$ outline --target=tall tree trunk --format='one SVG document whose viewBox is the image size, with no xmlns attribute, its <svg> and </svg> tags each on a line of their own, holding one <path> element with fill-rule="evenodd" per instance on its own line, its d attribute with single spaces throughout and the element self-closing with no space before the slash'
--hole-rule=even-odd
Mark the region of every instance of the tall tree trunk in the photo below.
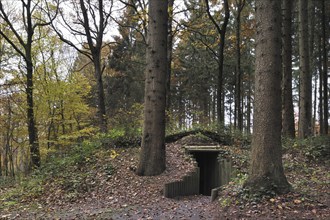
<svg viewBox="0 0 330 220">
<path fill-rule="evenodd" d="M 300 76 L 300 81 L 299 86 L 300 90 L 299 111 L 298 138 L 305 138 L 311 135 L 311 130 L 312 108 L 312 98 L 310 66 L 309 53 L 308 28 L 308 0 L 299 0 L 299 42 Z"/>
<path fill-rule="evenodd" d="M 216 101 L 217 95 L 216 97 L 216 92 L 213 92 L 212 100 L 213 98 L 212 103 L 212 123 L 215 123 L 216 121 Z"/>
<path fill-rule="evenodd" d="M 8 141 L 8 135 L 6 138 L 5 150 L 4 157 L 4 170 L 5 176 L 9 176 L 9 164 L 8 166 L 9 160 L 8 161 L 9 156 L 9 144 L 7 143 Z"/>
<path fill-rule="evenodd" d="M 98 124 L 101 132 L 106 134 L 107 130 L 107 123 L 105 103 L 105 98 L 102 74 L 103 74 L 104 67 L 102 67 L 101 60 L 101 56 L 103 41 L 103 37 L 108 21 L 108 15 L 104 15 L 104 8 L 103 10 L 104 5 L 103 0 L 98 0 L 98 12 L 99 20 L 98 25 L 95 19 L 93 24 L 96 28 L 95 30 L 92 30 L 90 24 L 90 19 L 88 15 L 88 10 L 95 12 L 91 6 L 91 2 L 87 2 L 87 8 L 84 1 L 80 0 L 80 5 L 83 18 L 81 21 L 85 31 L 84 35 L 86 38 L 89 48 L 91 56 L 87 56 L 90 58 L 94 65 L 95 76 L 97 88 L 98 120 L 99 120 Z"/>
<path fill-rule="evenodd" d="M 5 176 L 9 176 L 9 164 L 10 146 L 10 135 L 12 124 L 12 114 L 10 102 L 9 97 L 7 100 L 8 111 L 7 113 L 6 128 L 6 133 L 4 138 L 5 140 L 4 147 L 5 145 L 4 154 L 4 162 L 5 172 Z"/>
<path fill-rule="evenodd" d="M 329 37 L 327 37 L 326 33 L 328 21 L 327 23 L 326 19 L 325 4 L 325 0 L 323 0 L 322 3 L 322 41 L 323 61 L 323 100 L 324 118 L 323 116 L 324 124 L 323 122 L 324 130 L 324 134 L 328 135 L 328 121 L 329 117 L 328 98 L 328 77 L 327 73 L 328 69 L 327 65 L 328 61 L 327 57 L 327 42 L 329 41 Z"/>
<path fill-rule="evenodd" d="M 149 0 L 149 6 L 148 33 L 146 57 L 147 62 L 145 86 L 145 99 L 144 122 L 142 141 L 142 146 L 137 174 L 146 176 L 157 175 L 161 173 L 165 170 L 165 118 L 166 96 L 166 92 L 167 56 L 167 30 L 168 20 L 167 1 Z"/>
<path fill-rule="evenodd" d="M 225 17 L 221 26 L 219 25 L 211 14 L 209 6 L 209 0 L 205 0 L 206 6 L 206 11 L 207 13 L 209 18 L 214 25 L 217 30 L 217 31 L 220 36 L 220 41 L 218 45 L 218 69 L 217 90 L 217 122 L 219 127 L 222 128 L 224 125 L 224 109 L 223 78 L 223 68 L 224 56 L 225 36 L 227 27 L 229 19 L 230 14 L 229 13 L 229 7 L 228 0 L 224 0 Z"/>
<path fill-rule="evenodd" d="M 40 153 L 38 139 L 38 133 L 35 121 L 34 107 L 33 94 L 33 67 L 31 53 L 32 53 L 31 48 L 31 43 L 28 47 L 27 45 L 26 54 L 26 63 L 27 67 L 26 82 L 26 86 L 27 106 L 27 110 L 28 128 L 29 144 L 30 148 L 31 166 L 32 168 L 39 167 L 41 162 L 40 159 Z M 31 42 L 32 44 L 32 39 Z"/>
<path fill-rule="evenodd" d="M 34 7 L 31 0 L 21 1 L 22 5 L 23 14 L 24 28 L 25 33 L 22 35 L 25 37 L 24 40 L 15 28 L 17 26 L 13 24 L 2 5 L 0 0 L 0 11 L 3 22 L 7 25 L 9 31 L 13 33 L 13 38 L 10 37 L 0 29 L 0 34 L 14 49 L 24 60 L 26 65 L 26 71 L 25 75 L 26 79 L 26 84 L 27 110 L 27 115 L 28 135 L 29 139 L 30 159 L 30 168 L 40 167 L 40 153 L 39 148 L 37 126 L 36 126 L 34 110 L 33 89 L 33 74 L 32 47 L 34 31 L 36 27 L 48 25 L 50 23 L 37 22 L 33 24 L 33 15 Z"/>
<path fill-rule="evenodd" d="M 6 128 L 6 133 L 4 136 L 4 162 L 5 172 L 5 176 L 9 176 L 9 168 L 10 148 L 10 144 L 11 132 L 13 124 L 12 117 L 12 112 L 11 105 L 9 97 L 7 99 L 7 109 L 8 107 L 7 114 L 6 123 L 5 130 Z"/>
<path fill-rule="evenodd" d="M 208 125 L 209 123 L 209 118 L 210 120 L 209 113 L 209 94 L 207 93 L 203 94 L 205 95 L 205 99 L 204 97 L 202 104 L 203 116 L 202 122 L 204 125 Z"/>
<path fill-rule="evenodd" d="M 318 90 L 317 81 L 318 78 L 317 73 L 314 78 L 314 88 L 313 97 L 314 95 L 313 100 L 313 115 L 312 122 L 313 134 L 316 135 L 317 133 L 316 119 L 317 113 L 317 95 L 318 91 L 317 88 Z"/>
<path fill-rule="evenodd" d="M 171 65 L 172 61 L 172 57 L 173 37 L 172 27 L 173 15 L 173 10 L 174 0 L 168 0 L 168 11 L 169 15 L 168 20 L 168 37 L 167 41 L 168 45 L 167 50 L 167 66 L 168 64 L 167 71 L 167 79 L 166 86 L 167 84 L 166 99 L 166 110 L 169 111 L 170 111 L 171 103 L 171 80 L 172 70 Z"/>
<path fill-rule="evenodd" d="M 290 189 L 290 185 L 285 177 L 282 162 L 281 135 L 281 42 L 281 2 L 277 0 L 256 0 L 256 60 L 254 114 L 251 166 L 250 174 L 244 185 L 247 188 L 253 193 L 264 193 L 268 191 L 273 191 L 276 193 L 287 193 Z"/>
<path fill-rule="evenodd" d="M 62 100 L 60 100 L 60 110 L 61 122 L 62 134 L 66 134 L 66 130 L 65 125 L 66 123 L 65 122 L 66 118 L 65 120 L 64 107 L 64 101 Z M 57 130 L 57 134 L 59 131 L 59 127 Z"/>
<path fill-rule="evenodd" d="M 49 100 L 48 102 L 48 106 L 49 108 L 48 117 L 50 118 L 50 122 L 47 128 L 47 147 L 49 150 L 52 145 L 51 140 L 51 139 L 55 140 L 54 136 L 53 139 L 51 136 L 52 130 L 54 134 L 55 125 L 54 127 L 54 118 L 56 110 L 56 108 L 53 108 L 52 104 Z"/>
<path fill-rule="evenodd" d="M 101 52 L 99 52 L 94 54 L 94 64 L 95 76 L 97 83 L 96 82 L 97 88 L 97 92 L 98 112 L 99 115 L 98 115 L 100 131 L 103 133 L 106 133 L 107 131 L 107 119 L 106 115 L 105 98 L 103 82 L 103 77 L 102 79 L 103 72 L 101 62 L 101 56 L 100 58 Z"/>
<path fill-rule="evenodd" d="M 308 0 L 308 4 L 309 22 L 309 51 L 310 59 L 311 73 L 315 80 L 314 86 L 315 86 L 314 92 L 312 92 L 312 96 L 314 94 L 312 106 L 313 105 L 311 128 L 312 132 L 313 135 L 315 133 L 316 125 L 315 127 L 316 117 L 316 107 L 317 87 L 317 82 L 316 84 L 317 78 L 314 53 L 314 44 L 315 24 L 315 7 L 314 0 Z"/>
<path fill-rule="evenodd" d="M 229 111 L 230 114 L 229 115 L 229 124 L 230 132 L 232 132 L 232 105 L 230 102 Z"/>
<path fill-rule="evenodd" d="M 221 41 L 219 45 L 219 51 L 218 70 L 217 89 L 217 123 L 220 127 L 221 129 L 224 125 L 224 112 L 222 107 L 223 105 L 224 100 L 222 99 L 223 89 L 223 65 L 224 57 L 223 53 L 224 49 L 224 43 L 221 39 L 220 41 Z"/>
<path fill-rule="evenodd" d="M 185 125 L 185 107 L 183 98 L 182 89 L 179 89 L 178 106 L 178 111 L 179 125 L 179 129 L 183 129 Z"/>
<path fill-rule="evenodd" d="M 10 174 L 11 177 L 15 177 L 14 161 L 13 156 L 13 147 L 12 149 L 13 143 L 13 134 L 12 132 L 14 131 L 11 131 L 10 138 L 9 156 L 9 160 Z"/>
<path fill-rule="evenodd" d="M 282 68 L 283 73 L 282 80 L 282 135 L 288 137 L 293 138 L 295 137 L 294 110 L 293 106 L 292 87 L 292 27 L 292 16 L 293 2 L 290 0 L 283 0 L 283 13 L 284 11 L 283 20 L 283 35 L 282 60 L 283 70 Z"/>
<path fill-rule="evenodd" d="M 31 164 L 32 168 L 40 167 L 41 162 L 40 158 L 40 154 L 38 138 L 38 133 L 35 120 L 34 108 L 33 91 L 34 87 L 33 82 L 33 73 L 32 50 L 32 46 L 34 31 L 32 21 L 32 16 L 31 1 L 28 1 L 26 14 L 27 20 L 27 30 L 26 28 L 27 36 L 27 42 L 25 46 L 25 51 L 26 71 L 27 69 L 26 76 L 26 84 L 27 106 L 28 132 L 30 150 Z"/>
<path fill-rule="evenodd" d="M 324 134 L 324 124 L 323 115 L 324 117 L 323 110 L 323 88 L 323 79 L 322 62 L 322 39 L 321 35 L 319 35 L 318 48 L 318 64 L 319 82 L 319 123 L 320 131 L 319 129 L 320 134 Z"/>
<path fill-rule="evenodd" d="M 248 87 L 247 104 L 247 117 L 246 124 L 247 122 L 246 129 L 247 131 L 246 132 L 247 134 L 251 134 L 251 106 L 252 100 L 251 102 L 252 96 L 251 98 L 252 94 L 252 82 L 251 84 L 252 77 L 250 72 L 249 71 L 248 82 Z"/>
<path fill-rule="evenodd" d="M 241 132 L 243 128 L 243 112 L 241 102 L 242 97 L 241 96 L 242 81 L 241 66 L 241 58 L 240 41 L 241 21 L 241 13 L 245 4 L 245 0 L 240 0 L 238 1 L 236 0 L 237 13 L 236 18 L 236 75 L 235 96 L 235 104 L 236 116 L 235 121 L 237 121 L 237 127 Z"/>
</svg>

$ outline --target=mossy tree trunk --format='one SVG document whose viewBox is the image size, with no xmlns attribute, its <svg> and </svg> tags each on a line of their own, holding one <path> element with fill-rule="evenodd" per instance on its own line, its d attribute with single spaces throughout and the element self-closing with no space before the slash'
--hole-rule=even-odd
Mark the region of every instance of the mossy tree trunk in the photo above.
<svg viewBox="0 0 330 220">
<path fill-rule="evenodd" d="M 281 140 L 281 1 L 275 0 L 256 0 L 256 24 L 257 28 L 256 39 L 256 60 L 254 114 L 251 166 L 250 174 L 244 185 L 247 188 L 253 193 L 266 193 L 270 191 L 277 193 L 287 193 L 290 189 L 290 185 L 285 177 L 282 163 Z"/>
</svg>

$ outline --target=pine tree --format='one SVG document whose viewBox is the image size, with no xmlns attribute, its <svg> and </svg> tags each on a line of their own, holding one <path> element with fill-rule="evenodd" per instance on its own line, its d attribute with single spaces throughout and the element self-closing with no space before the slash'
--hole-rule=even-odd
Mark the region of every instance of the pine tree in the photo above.
<svg viewBox="0 0 330 220">
<path fill-rule="evenodd" d="M 148 24 L 147 45 L 146 62 L 147 60 L 145 87 L 145 98 L 144 121 L 142 141 L 142 146 L 137 174 L 148 176 L 157 175 L 161 173 L 165 170 L 165 118 L 166 96 L 166 85 L 167 63 L 168 12 L 167 7 L 169 1 L 149 0 L 149 17 Z"/>
<path fill-rule="evenodd" d="M 256 0 L 256 61 L 255 84 L 254 116 L 251 164 L 251 168 L 249 176 L 244 185 L 247 188 L 252 192 L 263 193 L 267 191 L 275 191 L 275 193 L 285 193 L 289 191 L 290 187 L 284 174 L 282 162 L 281 135 L 281 88 L 280 84 L 281 66 L 281 19 L 279 19 L 281 15 L 281 2 L 276 0 Z"/>
</svg>

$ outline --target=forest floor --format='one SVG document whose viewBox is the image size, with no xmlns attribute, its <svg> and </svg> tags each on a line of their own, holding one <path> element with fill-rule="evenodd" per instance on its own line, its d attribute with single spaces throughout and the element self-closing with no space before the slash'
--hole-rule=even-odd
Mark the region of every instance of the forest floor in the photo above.
<svg viewBox="0 0 330 220">
<path fill-rule="evenodd" d="M 241 185 L 246 177 L 245 173 L 248 165 L 248 149 L 236 146 L 227 149 L 232 153 L 234 162 L 240 169 L 236 178 L 219 193 L 219 200 L 212 202 L 210 197 L 199 195 L 171 199 L 163 197 L 163 188 L 165 183 L 180 179 L 197 166 L 190 156 L 185 155 L 181 141 L 166 146 L 167 168 L 162 175 L 151 177 L 139 177 L 134 172 L 137 167 L 139 148 L 119 148 L 107 149 L 103 147 L 95 150 L 80 150 L 80 155 L 67 155 L 61 160 L 55 159 L 47 165 L 32 177 L 19 181 L 0 184 L 0 219 L 330 219 L 330 175 L 328 162 L 311 160 L 309 156 L 297 149 L 286 151 L 283 157 L 287 178 L 294 188 L 291 193 L 279 196 L 269 196 L 261 198 L 247 198 Z"/>
</svg>

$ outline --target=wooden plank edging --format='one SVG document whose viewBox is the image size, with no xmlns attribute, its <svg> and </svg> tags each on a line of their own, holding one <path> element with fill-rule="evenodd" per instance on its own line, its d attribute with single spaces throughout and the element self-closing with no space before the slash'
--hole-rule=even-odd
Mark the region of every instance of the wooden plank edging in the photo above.
<svg viewBox="0 0 330 220">
<path fill-rule="evenodd" d="M 197 167 L 194 171 L 185 176 L 182 180 L 178 181 L 171 182 L 164 185 L 164 196 L 167 198 L 172 198 L 180 196 L 184 196 L 193 195 L 199 194 L 199 186 L 200 174 L 199 167 Z"/>
</svg>

